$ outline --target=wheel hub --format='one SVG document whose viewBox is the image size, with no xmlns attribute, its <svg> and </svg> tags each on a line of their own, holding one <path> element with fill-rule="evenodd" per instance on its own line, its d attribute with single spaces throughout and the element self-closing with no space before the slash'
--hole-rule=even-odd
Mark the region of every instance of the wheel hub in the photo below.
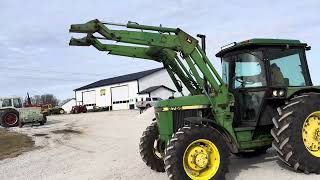
<svg viewBox="0 0 320 180">
<path fill-rule="evenodd" d="M 15 114 L 11 113 L 9 115 L 8 113 L 5 117 L 5 122 L 6 124 L 11 126 L 12 125 L 16 124 L 18 120 L 17 116 Z"/>
<path fill-rule="evenodd" d="M 303 126 L 302 133 L 303 141 L 305 146 L 311 154 L 319 158 L 320 158 L 320 112 L 315 112 L 311 114 L 306 118 L 306 119 Z"/>
<path fill-rule="evenodd" d="M 210 179 L 209 177 L 213 177 L 216 172 L 217 172 L 220 165 L 220 155 L 218 150 L 214 143 L 208 140 L 204 139 L 198 139 L 190 144 L 185 151 L 183 158 L 183 164 L 185 171 L 191 179 L 195 179 L 199 180 Z"/>
<path fill-rule="evenodd" d="M 189 153 L 188 160 L 188 164 L 191 169 L 196 170 L 198 171 L 203 169 L 208 165 L 209 159 L 208 157 L 209 155 L 206 149 L 200 146 L 195 146 L 197 147 L 192 147 Z"/>
<path fill-rule="evenodd" d="M 201 153 L 197 155 L 195 159 L 195 162 L 197 166 L 201 168 L 205 168 L 207 166 L 208 162 L 208 158 L 207 156 L 209 155 L 202 153 Z"/>
</svg>

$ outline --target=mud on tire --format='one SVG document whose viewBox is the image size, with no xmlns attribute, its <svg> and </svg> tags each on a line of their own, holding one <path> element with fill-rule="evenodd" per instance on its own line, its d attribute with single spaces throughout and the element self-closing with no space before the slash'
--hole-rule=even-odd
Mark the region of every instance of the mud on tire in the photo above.
<svg viewBox="0 0 320 180">
<path fill-rule="evenodd" d="M 312 113 L 320 110 L 320 94 L 316 93 L 307 93 L 295 97 L 290 100 L 287 104 L 282 107 L 277 109 L 278 113 L 272 120 L 274 124 L 274 127 L 271 131 L 271 133 L 274 138 L 272 145 L 277 152 L 280 159 L 286 164 L 291 167 L 296 171 L 301 171 L 305 173 L 320 173 L 320 158 L 314 156 L 309 152 L 305 146 L 303 141 L 302 130 L 305 121 L 308 116 Z"/>
<path fill-rule="evenodd" d="M 215 129 L 211 127 L 203 126 L 185 126 L 179 129 L 173 136 L 172 138 L 168 143 L 165 153 L 165 169 L 170 180 L 184 180 L 191 179 L 186 173 L 183 166 L 183 158 L 185 151 L 189 145 L 196 140 L 201 139 L 205 139 L 210 141 L 214 143 L 217 148 L 219 152 L 220 158 L 220 164 L 216 173 L 211 179 L 214 180 L 225 180 L 225 175 L 228 171 L 229 159 L 230 153 L 228 148 L 222 135 Z"/>
<path fill-rule="evenodd" d="M 141 136 L 139 148 L 140 150 L 140 154 L 143 160 L 146 164 L 148 166 L 153 170 L 159 172 L 164 172 L 164 162 L 162 157 L 159 157 L 160 155 L 155 146 L 155 142 L 159 139 L 159 134 L 158 127 L 156 121 L 149 126 L 147 128 L 143 133 L 142 138 Z M 157 151 L 157 155 L 156 153 Z"/>
</svg>

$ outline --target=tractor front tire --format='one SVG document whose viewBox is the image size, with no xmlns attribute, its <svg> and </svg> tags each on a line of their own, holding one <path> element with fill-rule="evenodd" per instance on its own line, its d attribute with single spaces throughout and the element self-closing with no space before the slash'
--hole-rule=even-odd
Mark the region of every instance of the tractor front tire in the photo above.
<svg viewBox="0 0 320 180">
<path fill-rule="evenodd" d="M 44 115 L 42 121 L 40 121 L 40 125 L 44 125 L 47 121 L 47 116 Z"/>
<path fill-rule="evenodd" d="M 139 148 L 140 150 L 140 154 L 143 160 L 146 164 L 148 166 L 153 170 L 159 172 L 165 172 L 164 167 L 164 161 L 159 149 L 158 143 L 160 142 L 159 135 L 158 127 L 156 121 L 149 126 L 147 128 L 143 133 L 142 138 L 141 136 Z"/>
<path fill-rule="evenodd" d="M 316 93 L 306 93 L 292 98 L 287 104 L 282 107 L 277 109 L 278 113 L 272 120 L 274 124 L 274 128 L 270 131 L 274 139 L 272 146 L 277 152 L 280 159 L 286 164 L 291 167 L 296 171 L 301 171 L 307 174 L 310 173 L 320 173 L 320 94 Z"/>
<path fill-rule="evenodd" d="M 19 124 L 19 128 L 22 128 L 24 125 L 24 121 L 23 123 L 20 119 Z"/>
<path fill-rule="evenodd" d="M 217 130 L 211 127 L 203 126 L 185 126 L 177 131 L 169 142 L 166 148 L 165 161 L 165 169 L 170 180 L 203 179 L 220 180 L 224 180 L 227 172 L 228 172 L 229 158 L 230 153 L 224 138 Z"/>
</svg>

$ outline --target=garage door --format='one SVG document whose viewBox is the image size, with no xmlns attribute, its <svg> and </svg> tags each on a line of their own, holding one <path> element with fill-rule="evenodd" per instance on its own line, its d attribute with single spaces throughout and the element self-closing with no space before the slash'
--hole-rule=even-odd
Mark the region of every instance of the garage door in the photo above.
<svg viewBox="0 0 320 180">
<path fill-rule="evenodd" d="M 94 106 L 96 103 L 96 93 L 94 89 L 93 91 L 89 91 L 83 92 L 83 105 L 90 106 Z"/>
<path fill-rule="evenodd" d="M 115 110 L 129 109 L 129 90 L 128 85 L 124 86 L 114 87 L 111 88 L 112 100 L 112 109 Z"/>
</svg>

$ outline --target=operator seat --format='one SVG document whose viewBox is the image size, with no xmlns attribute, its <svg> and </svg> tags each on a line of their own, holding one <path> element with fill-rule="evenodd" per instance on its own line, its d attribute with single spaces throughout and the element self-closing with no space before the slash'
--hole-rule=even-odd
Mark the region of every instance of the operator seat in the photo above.
<svg viewBox="0 0 320 180">
<path fill-rule="evenodd" d="M 271 81 L 273 86 L 287 86 L 289 85 L 288 81 L 284 77 L 282 71 L 281 73 L 281 69 L 277 66 L 278 65 L 274 63 L 272 64 L 271 65 Z"/>
</svg>

